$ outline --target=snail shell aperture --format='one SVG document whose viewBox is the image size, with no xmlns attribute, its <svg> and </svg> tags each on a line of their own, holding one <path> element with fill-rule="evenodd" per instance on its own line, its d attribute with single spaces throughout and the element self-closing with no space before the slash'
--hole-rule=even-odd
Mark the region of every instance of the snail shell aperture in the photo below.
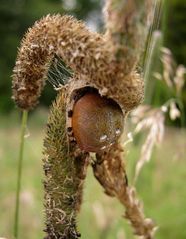
<svg viewBox="0 0 186 239">
<path fill-rule="evenodd" d="M 72 127 L 75 138 L 79 147 L 83 150 L 87 152 L 95 152 L 97 153 L 103 151 L 113 144 L 118 140 L 121 135 L 123 130 L 124 118 L 122 111 L 118 105 L 112 100 L 105 97 L 100 96 L 97 92 L 91 92 L 87 93 L 75 102 L 73 110 L 72 123 Z"/>
</svg>

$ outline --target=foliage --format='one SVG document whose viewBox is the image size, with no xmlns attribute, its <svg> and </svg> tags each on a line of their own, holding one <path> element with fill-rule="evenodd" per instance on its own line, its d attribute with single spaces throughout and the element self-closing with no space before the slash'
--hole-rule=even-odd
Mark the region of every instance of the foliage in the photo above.
<svg viewBox="0 0 186 239">
<path fill-rule="evenodd" d="M 15 0 L 1 0 L 0 11 L 0 33 L 1 37 L 0 52 L 0 112 L 7 112 L 11 111 L 14 105 L 11 99 L 11 77 L 16 55 L 17 48 L 22 37 L 27 28 L 33 25 L 34 21 L 49 13 L 65 13 L 74 15 L 79 19 L 85 19 L 89 22 L 96 22 L 97 25 L 101 26 L 101 5 L 104 1 L 93 0 L 95 1 L 87 0 L 42 0 L 39 1 L 35 0 L 31 1 Z M 165 34 L 164 40 L 165 46 L 171 49 L 178 63 L 186 65 L 186 46 L 185 42 L 186 34 L 186 19 L 185 14 L 186 4 L 185 0 L 170 0 L 172 1 L 165 0 L 166 4 L 168 7 L 165 16 L 163 30 Z M 154 85 L 151 80 L 152 88 L 156 88 L 156 97 L 150 102 L 159 106 L 164 101 L 168 92 L 165 87 L 157 83 Z M 41 103 L 45 105 L 49 105 L 54 97 L 55 93 L 51 86 L 47 86 L 41 98 Z M 184 93 L 183 98 L 186 106 L 186 93 Z"/>
<path fill-rule="evenodd" d="M 165 118 L 167 123 L 172 124 L 183 127 L 186 123 L 185 119 L 186 115 L 186 103 L 185 99 L 186 93 L 185 89 L 186 85 L 186 70 L 185 66 L 177 64 L 171 52 L 168 48 L 164 48 L 158 47 L 157 51 L 159 54 L 156 59 L 155 63 L 158 67 L 157 71 L 153 70 L 150 74 L 150 79 L 153 80 L 153 84 L 149 81 L 147 85 L 146 102 L 147 104 L 152 105 L 157 107 L 161 107 L 166 102 L 170 102 L 170 103 L 174 101 L 175 107 L 172 108 L 178 108 L 178 110 L 182 111 L 182 117 L 172 122 L 169 117 Z M 158 64 L 157 62 L 158 59 Z"/>
<path fill-rule="evenodd" d="M 84 24 L 69 16 L 62 16 L 58 14 L 51 16 L 46 16 L 34 24 L 23 38 L 14 69 L 12 86 L 13 92 L 13 99 L 19 108 L 29 110 L 33 109 L 37 103 L 44 84 L 49 66 L 56 54 L 73 70 L 73 78 L 63 88 L 67 97 L 61 97 L 59 92 L 59 100 L 51 112 L 48 125 L 46 138 L 44 142 L 45 150 L 44 168 L 46 179 L 44 185 L 45 192 L 46 226 L 46 238 L 78 238 L 80 234 L 76 233 L 75 218 L 75 210 L 79 208 L 79 196 L 82 186 L 81 180 L 77 180 L 77 185 L 75 179 L 82 178 L 81 173 L 83 165 L 76 163 L 79 156 L 73 146 L 76 141 L 74 126 L 69 123 L 75 116 L 71 108 L 75 104 L 72 100 L 78 100 L 82 92 L 86 94 L 88 90 L 93 87 L 101 94 L 113 100 L 123 109 L 124 119 L 132 109 L 139 105 L 143 96 L 143 79 L 136 69 L 141 54 L 145 46 L 145 41 L 149 28 L 149 17 L 154 11 L 153 1 L 146 6 L 145 0 L 140 6 L 134 0 L 131 5 L 127 2 L 110 0 L 106 4 L 105 12 L 106 34 L 98 34 L 89 31 Z M 154 236 L 155 227 L 153 221 L 144 216 L 143 209 L 136 196 L 135 190 L 129 187 L 125 171 L 125 167 L 122 162 L 122 143 L 117 139 L 108 144 L 109 148 L 100 147 L 93 165 L 94 174 L 108 195 L 117 197 L 126 208 L 125 217 L 130 221 L 136 235 L 150 239 Z M 100 133 L 98 139 L 98 145 L 104 132 L 98 125 Z M 117 121 L 113 123 L 113 134 L 117 134 L 118 126 L 114 127 Z M 74 138 L 66 133 L 74 130 Z M 86 156 L 85 152 L 79 148 L 80 153 Z M 68 121 L 64 120 L 67 111 Z M 87 150 L 88 155 L 93 150 Z M 106 139 L 109 137 L 105 131 Z M 76 144 L 78 150 L 78 140 Z M 70 159 L 71 154 L 74 158 Z M 81 131 L 89 129 L 85 128 Z"/>
<path fill-rule="evenodd" d="M 186 46 L 185 42 L 186 34 L 186 27 L 185 29 L 186 21 L 185 13 L 186 9 L 186 1 L 182 0 L 165 0 L 164 3 L 163 15 L 162 26 L 162 31 L 163 39 L 161 39 L 161 43 L 159 43 L 155 50 L 155 55 L 153 61 L 153 68 L 150 70 L 159 72 L 163 71 L 160 57 L 161 53 L 161 44 L 169 48 L 172 52 L 176 62 L 180 65 L 186 65 Z M 169 99 L 172 94 L 173 97 L 174 93 L 170 88 L 166 88 L 166 84 L 163 84 L 155 79 L 152 73 L 148 87 L 147 94 L 148 96 L 146 100 L 147 103 L 157 106 L 161 106 L 163 102 Z M 181 94 L 180 98 L 183 103 L 184 110 L 183 115 L 186 119 L 186 85 L 185 85 Z M 175 121 L 174 125 L 180 126 L 179 122 Z M 186 121 L 184 122 L 185 126 Z"/>
<path fill-rule="evenodd" d="M 166 8 L 166 12 L 164 21 L 165 21 L 164 25 L 165 23 L 164 31 L 165 29 L 164 36 L 164 45 L 169 48 L 170 48 L 178 63 L 186 65 L 186 46 L 185 42 L 186 36 L 186 19 L 185 15 L 186 9 L 186 1 L 184 0 L 165 0 Z"/>
<path fill-rule="evenodd" d="M 144 202 L 146 214 L 151 215 L 159 226 L 157 232 L 156 239 L 173 239 L 177 238 L 182 239 L 186 239 L 186 230 L 185 226 L 186 216 L 186 206 L 185 202 L 186 194 L 185 180 L 186 175 L 185 168 L 185 130 L 183 135 L 179 129 L 165 128 L 165 137 L 161 145 L 153 154 L 152 159 L 143 169 L 137 182 L 137 188 Z M 43 177 L 42 168 L 40 158 L 42 157 L 43 125 L 46 124 L 48 112 L 39 109 L 30 117 L 28 126 L 31 135 L 26 139 L 25 150 L 25 157 L 23 165 L 23 177 L 21 199 L 20 238 L 34 239 L 44 238 L 44 234 L 41 230 L 44 225 L 43 212 L 44 208 L 43 203 L 43 187 L 42 183 Z M 121 213 L 123 209 L 115 200 L 103 194 L 103 190 L 93 177 L 91 167 L 88 172 L 88 176 L 85 186 L 85 193 L 81 212 L 78 218 L 79 228 L 82 233 L 82 239 L 122 239 L 127 238 L 134 239 L 131 228 L 125 220 L 120 219 Z M 17 137 L 20 133 L 20 121 L 18 113 L 12 113 L 9 122 L 5 116 L 1 116 L 0 135 L 0 159 L 1 176 L 0 187 L 1 191 L 0 200 L 0 236 L 8 239 L 12 238 L 15 201 L 15 183 L 18 148 L 19 144 Z M 127 170 L 129 174 L 129 183 L 133 179 L 134 169 L 142 144 L 141 140 L 136 144 L 128 144 L 127 166 Z"/>
<path fill-rule="evenodd" d="M 136 165 L 135 173 L 134 182 L 136 182 L 141 170 L 145 164 L 151 160 L 154 146 L 160 146 L 163 141 L 165 133 L 165 119 L 167 118 L 171 121 L 175 121 L 179 119 L 181 127 L 184 125 L 184 106 L 181 98 L 186 80 L 185 81 L 186 72 L 186 68 L 182 65 L 177 65 L 172 55 L 171 51 L 167 48 L 161 48 L 161 57 L 160 57 L 163 69 L 161 74 L 155 71 L 154 76 L 156 80 L 161 81 L 161 84 L 165 84 L 169 91 L 169 96 L 167 100 L 163 104 L 158 107 L 154 107 L 146 104 L 138 106 L 136 110 L 131 113 L 131 120 L 136 128 L 133 131 L 133 135 L 136 136 L 140 133 L 143 135 L 147 135 L 142 146 L 139 159 Z M 130 134 L 129 142 L 133 141 L 132 132 Z"/>
</svg>

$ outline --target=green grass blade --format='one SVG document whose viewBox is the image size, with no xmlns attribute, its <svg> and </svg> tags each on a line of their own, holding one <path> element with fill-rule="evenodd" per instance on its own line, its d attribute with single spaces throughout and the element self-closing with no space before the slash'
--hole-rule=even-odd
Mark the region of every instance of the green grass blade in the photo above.
<svg viewBox="0 0 186 239">
<path fill-rule="evenodd" d="M 20 143 L 19 154 L 18 161 L 18 165 L 17 174 L 18 172 L 17 179 L 16 197 L 15 214 L 14 231 L 14 235 L 15 239 L 18 239 L 18 235 L 19 229 L 18 231 L 19 221 L 19 215 L 20 197 L 21 182 L 22 170 L 22 163 L 23 159 L 24 143 L 25 139 L 24 141 L 26 128 L 28 115 L 28 111 L 23 111 L 22 117 L 21 132 Z"/>
<path fill-rule="evenodd" d="M 162 13 L 162 0 L 157 0 L 155 1 L 154 12 L 153 21 L 148 33 L 146 47 L 143 58 L 142 66 L 145 72 L 146 66 L 148 63 L 149 55 L 151 51 L 152 45 L 152 39 L 154 31 L 159 30 L 160 26 L 160 24 Z"/>
</svg>

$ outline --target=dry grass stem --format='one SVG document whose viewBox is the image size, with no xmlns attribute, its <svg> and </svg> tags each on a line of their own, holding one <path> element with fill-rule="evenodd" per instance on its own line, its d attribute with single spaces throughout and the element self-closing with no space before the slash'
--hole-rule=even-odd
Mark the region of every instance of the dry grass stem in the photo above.
<svg viewBox="0 0 186 239">
<path fill-rule="evenodd" d="M 173 121 L 179 118 L 181 119 L 181 114 L 182 106 L 180 102 L 180 96 L 182 92 L 185 83 L 185 79 L 186 69 L 183 65 L 177 65 L 173 58 L 172 54 L 170 50 L 166 48 L 162 48 L 162 54 L 161 58 L 163 69 L 163 73 L 155 72 L 154 75 L 156 79 L 160 80 L 164 80 L 168 88 L 172 88 L 171 89 L 173 93 L 173 98 L 168 99 L 163 105 L 158 108 L 154 108 L 149 105 L 141 105 L 135 110 L 131 113 L 133 123 L 136 125 L 134 132 L 134 134 L 149 130 L 144 143 L 141 150 L 141 154 L 136 166 L 135 175 L 134 181 L 136 182 L 140 172 L 146 162 L 148 162 L 150 159 L 155 145 L 159 145 L 162 141 L 164 135 L 164 131 L 165 125 L 164 125 L 166 114 L 168 113 L 171 120 Z"/>
<path fill-rule="evenodd" d="M 89 161 L 88 153 L 84 153 L 78 150 L 76 145 L 70 144 L 67 139 L 65 118 L 66 110 L 65 100 L 66 94 L 63 92 L 67 89 L 63 89 L 59 94 L 57 99 L 52 106 L 47 126 L 45 139 L 44 140 L 44 153 L 43 166 L 45 174 L 44 189 L 45 187 L 45 200 L 46 222 L 46 227 L 45 231 L 47 234 L 46 239 L 52 239 L 56 238 L 61 239 L 77 239 L 80 235 L 78 231 L 77 232 L 76 219 L 77 213 L 79 212 L 82 200 L 83 183 L 86 176 L 86 172 Z"/>
<path fill-rule="evenodd" d="M 137 108 L 135 112 L 133 110 L 132 117 L 134 123 L 135 121 L 136 127 L 134 131 L 135 134 L 148 130 L 148 133 L 144 143 L 141 150 L 140 157 L 136 165 L 134 181 L 136 182 L 140 172 L 146 162 L 150 161 L 154 146 L 160 144 L 162 141 L 164 135 L 164 131 L 165 125 L 164 126 L 165 116 L 165 112 L 160 108 L 154 109 L 149 106 L 145 105 L 144 105 Z"/>
<path fill-rule="evenodd" d="M 159 80 L 164 80 L 166 83 L 168 87 L 175 89 L 178 96 L 179 96 L 184 86 L 185 82 L 185 78 L 186 70 L 185 66 L 181 65 L 177 65 L 174 59 L 171 51 L 167 48 L 163 47 L 161 51 L 162 53 L 161 60 L 163 68 L 163 74 L 161 74 L 157 72 L 154 73 L 155 78 Z"/>
<path fill-rule="evenodd" d="M 76 225 L 76 216 L 81 206 L 83 185 L 89 160 L 89 154 L 79 150 L 78 146 L 74 141 L 70 143 L 67 137 L 66 129 L 72 121 L 66 121 L 67 111 L 74 105 L 73 96 L 77 93 L 78 85 L 96 88 L 100 94 L 112 99 L 118 103 L 122 109 L 125 117 L 127 113 L 140 104 L 144 95 L 144 83 L 141 75 L 137 70 L 137 65 L 144 47 L 148 30 L 156 4 L 153 0 L 144 0 L 140 1 L 134 0 L 107 0 L 105 9 L 106 33 L 102 34 L 95 33 L 88 30 L 84 23 L 75 19 L 71 16 L 49 15 L 37 22 L 29 29 L 21 43 L 13 75 L 13 98 L 17 105 L 22 109 L 30 110 L 36 106 L 39 97 L 45 84 L 45 80 L 48 74 L 50 81 L 59 92 L 56 102 L 52 106 L 47 126 L 46 136 L 44 142 L 44 153 L 43 166 L 45 174 L 45 179 L 44 183 L 45 191 L 46 225 L 46 239 L 75 239 L 79 237 Z M 95 163 L 93 165 L 94 174 L 105 190 L 106 194 L 117 197 L 126 208 L 125 216 L 130 222 L 136 234 L 146 239 L 151 239 L 155 228 L 153 222 L 145 217 L 141 206 L 136 197 L 135 190 L 129 187 L 122 158 L 123 149 L 118 142 L 107 151 L 101 154 L 97 154 Z M 154 143 L 153 137 L 160 138 L 161 124 L 149 123 L 152 131 L 147 142 L 148 147 Z M 58 74 L 61 78 L 60 70 L 64 71 L 63 66 L 55 62 L 55 58 L 64 61 L 65 65 L 71 69 L 70 75 L 61 74 L 63 79 L 58 80 Z M 52 62 L 55 68 L 48 73 L 49 69 Z"/>
<path fill-rule="evenodd" d="M 134 0 L 127 1 L 123 0 L 107 0 L 106 5 L 104 10 L 106 29 L 106 36 L 110 42 L 114 45 L 114 53 L 118 61 L 120 61 L 124 68 L 125 74 L 129 74 L 136 66 L 139 60 L 140 55 L 144 48 L 145 44 L 146 37 L 151 23 L 152 23 L 153 14 L 155 7 L 155 1 L 149 0 L 138 1 Z"/>
<path fill-rule="evenodd" d="M 127 175 L 126 177 L 125 167 L 123 163 L 122 149 L 119 145 L 115 145 L 111 150 L 101 155 L 97 155 L 97 160 L 92 165 L 94 174 L 97 179 L 104 189 L 106 194 L 110 196 L 115 197 L 125 206 L 125 213 L 124 217 L 130 222 L 133 228 L 136 235 L 141 236 L 145 239 L 152 239 L 156 228 L 154 224 L 151 219 L 145 218 L 142 206 L 136 196 L 135 189 L 128 186 Z"/>
<path fill-rule="evenodd" d="M 75 75 L 74 79 L 82 79 L 89 84 L 94 84 L 94 87 L 98 89 L 100 93 L 105 95 L 115 100 L 125 111 L 129 111 L 138 105 L 143 98 L 143 82 L 141 77 L 136 71 L 136 67 L 144 45 L 148 28 L 148 16 L 152 14 L 154 7 L 153 0 L 143 1 L 139 4 L 136 0 L 126 1 L 122 0 L 118 1 L 108 1 L 106 11 L 106 26 L 109 33 L 104 35 L 90 32 L 83 23 L 69 16 L 49 15 L 37 22 L 27 33 L 22 41 L 18 54 L 13 76 L 13 99 L 20 108 L 30 110 L 37 104 L 39 97 L 44 86 L 47 73 L 52 60 L 56 55 L 64 60 L 65 64 L 71 68 Z"/>
</svg>

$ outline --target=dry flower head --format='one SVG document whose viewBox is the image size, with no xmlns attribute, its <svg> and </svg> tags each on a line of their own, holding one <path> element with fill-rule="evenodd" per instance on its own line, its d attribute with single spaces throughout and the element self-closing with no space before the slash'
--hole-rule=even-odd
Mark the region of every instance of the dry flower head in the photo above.
<svg viewBox="0 0 186 239">
<path fill-rule="evenodd" d="M 145 163 L 148 162 L 151 158 L 152 153 L 155 145 L 159 145 L 162 141 L 164 133 L 164 129 L 165 125 L 164 126 L 165 116 L 165 112 L 160 108 L 154 109 L 147 105 L 145 105 L 138 107 L 132 114 L 132 119 L 134 116 L 134 121 L 136 125 L 136 127 L 134 131 L 135 134 L 141 132 L 145 131 L 143 130 L 148 130 L 148 132 L 144 143 L 143 144 L 141 151 L 140 157 L 137 163 L 135 173 L 135 182 L 136 182 L 140 172 Z"/>
</svg>

